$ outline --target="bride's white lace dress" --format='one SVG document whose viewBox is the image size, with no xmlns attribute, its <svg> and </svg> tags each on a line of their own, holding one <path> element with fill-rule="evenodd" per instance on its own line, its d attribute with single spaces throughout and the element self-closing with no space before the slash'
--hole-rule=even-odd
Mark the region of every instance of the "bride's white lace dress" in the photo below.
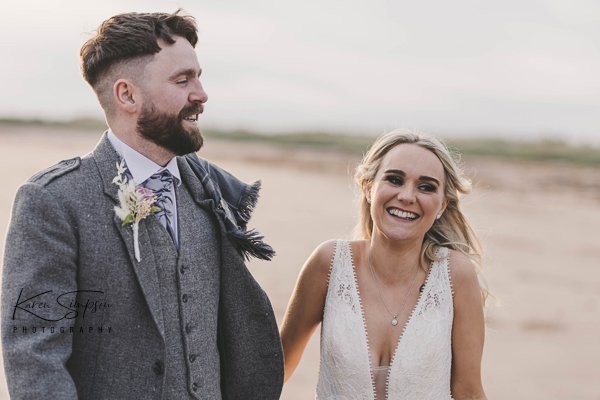
<svg viewBox="0 0 600 400">
<path fill-rule="evenodd" d="M 448 266 L 448 249 L 441 247 L 436 256 L 445 258 L 431 265 L 423 290 L 400 338 L 389 368 L 382 371 L 371 365 L 368 340 L 352 257 L 352 252 L 349 241 L 337 240 L 332 263 L 321 331 L 321 363 L 316 393 L 318 399 L 384 399 L 423 400 L 427 399 L 444 400 L 452 399 L 450 387 L 452 351 L 451 340 L 453 317 L 453 295 Z M 376 392 L 375 377 L 387 373 L 387 378 L 379 383 Z"/>
</svg>

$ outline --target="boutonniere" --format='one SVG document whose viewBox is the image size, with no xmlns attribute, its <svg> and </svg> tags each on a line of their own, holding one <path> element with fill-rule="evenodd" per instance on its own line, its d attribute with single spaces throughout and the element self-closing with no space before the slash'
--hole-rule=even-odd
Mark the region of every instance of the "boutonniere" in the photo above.
<svg viewBox="0 0 600 400">
<path fill-rule="evenodd" d="M 141 187 L 136 187 L 136 182 L 132 179 L 129 181 L 125 173 L 126 169 L 124 159 L 117 164 L 118 174 L 111 182 L 119 186 L 118 196 L 120 204 L 114 208 L 116 214 L 123 222 L 122 227 L 131 222 L 134 236 L 134 248 L 136 260 L 141 261 L 138 236 L 139 222 L 144 218 L 161 209 L 158 207 L 154 206 L 155 199 L 155 195 L 153 191 L 149 189 Z"/>
</svg>

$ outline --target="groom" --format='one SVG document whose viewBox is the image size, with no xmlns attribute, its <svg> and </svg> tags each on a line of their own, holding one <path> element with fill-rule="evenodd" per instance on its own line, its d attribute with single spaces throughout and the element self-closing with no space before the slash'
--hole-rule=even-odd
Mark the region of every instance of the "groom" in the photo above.
<svg viewBox="0 0 600 400">
<path fill-rule="evenodd" d="M 64 161 L 33 176 L 19 189 L 15 200 L 5 248 L 2 289 L 2 338 L 5 372 L 11 399 L 278 399 L 283 385 L 283 356 L 276 321 L 269 300 L 244 265 L 249 256 L 270 260 L 274 252 L 256 233 L 245 228 L 256 201 L 259 183 L 250 186 L 194 154 L 204 143 L 196 122 L 207 98 L 199 79 L 202 72 L 195 51 L 197 29 L 194 18 L 177 13 L 121 14 L 106 20 L 81 50 L 81 68 L 105 112 L 109 128 L 95 149 L 84 157 Z M 139 186 L 128 185 L 133 179 Z"/>
</svg>

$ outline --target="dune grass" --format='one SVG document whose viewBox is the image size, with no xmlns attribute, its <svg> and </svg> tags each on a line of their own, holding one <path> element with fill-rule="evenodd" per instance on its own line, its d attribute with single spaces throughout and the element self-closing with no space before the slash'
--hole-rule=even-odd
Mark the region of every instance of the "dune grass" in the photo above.
<svg viewBox="0 0 600 400">
<path fill-rule="evenodd" d="M 575 164 L 600 167 L 600 148 L 588 146 L 573 146 L 560 141 L 512 141 L 497 139 L 446 139 L 450 146 L 465 156 L 477 156 L 532 161 L 557 161 Z M 204 135 L 209 139 L 269 143 L 289 147 L 302 147 L 328 149 L 357 154 L 364 153 L 375 140 L 373 136 L 358 136 L 338 134 L 323 132 L 304 132 L 284 134 L 265 135 L 243 130 L 236 130 L 228 131 L 209 129 L 203 129 Z M 0 119 L 0 125 L 30 125 L 57 128 L 88 130 L 96 132 L 106 130 L 106 122 L 96 119 L 77 119 L 65 122 L 58 121 L 8 119 Z"/>
<path fill-rule="evenodd" d="M 80 118 L 67 121 L 54 121 L 35 119 L 28 120 L 12 118 L 0 118 L 0 125 L 17 126 L 28 125 L 53 128 L 60 128 L 77 129 L 99 131 L 103 131 L 109 128 L 104 120 L 89 118 Z"/>
<path fill-rule="evenodd" d="M 573 146 L 560 141 L 554 141 L 546 140 L 531 142 L 510 141 L 495 139 L 474 139 L 466 140 L 462 139 L 449 141 L 451 146 L 457 148 L 460 153 L 467 155 L 472 155 L 533 161 L 559 161 L 582 165 L 600 166 L 600 148 L 588 146 Z"/>
<path fill-rule="evenodd" d="M 582 165 L 600 166 L 600 148 L 588 146 L 573 146 L 560 141 L 510 141 L 498 139 L 446 139 L 452 149 L 466 156 L 472 155 L 476 156 L 523 160 L 528 161 L 559 161 Z M 356 136 L 326 133 L 296 133 L 280 135 L 262 135 L 242 130 L 227 132 L 223 131 L 205 130 L 205 135 L 210 138 L 225 140 L 259 141 L 288 146 L 298 146 L 334 149 L 354 153 L 364 153 L 373 143 L 376 138 L 368 136 Z"/>
</svg>

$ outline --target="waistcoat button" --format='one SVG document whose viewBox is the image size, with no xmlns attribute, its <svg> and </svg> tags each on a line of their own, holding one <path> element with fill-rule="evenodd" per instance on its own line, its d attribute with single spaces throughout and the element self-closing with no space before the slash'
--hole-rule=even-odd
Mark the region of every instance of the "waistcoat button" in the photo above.
<svg viewBox="0 0 600 400">
<path fill-rule="evenodd" d="M 186 324 L 185 329 L 185 330 L 187 334 L 191 333 L 192 329 L 190 325 L 191 324 Z"/>
<path fill-rule="evenodd" d="M 182 300 L 185 304 L 186 302 L 187 304 L 188 298 L 187 294 L 183 294 L 182 299 Z"/>
<path fill-rule="evenodd" d="M 190 362 L 194 362 L 196 358 L 196 355 L 192 353 L 189 356 L 189 358 Z"/>
<path fill-rule="evenodd" d="M 153 366 L 153 371 L 154 371 L 156 375 L 163 375 L 164 373 L 164 364 L 160 361 L 156 361 L 154 365 Z"/>
<path fill-rule="evenodd" d="M 197 390 L 199 386 L 198 384 L 194 382 L 192 385 L 192 389 L 193 391 L 197 391 Z"/>
</svg>

